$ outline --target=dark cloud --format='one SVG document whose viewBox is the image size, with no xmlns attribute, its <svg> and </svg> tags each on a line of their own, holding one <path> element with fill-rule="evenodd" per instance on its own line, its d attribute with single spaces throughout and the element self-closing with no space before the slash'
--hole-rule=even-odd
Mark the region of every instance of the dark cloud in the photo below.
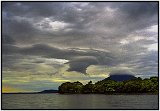
<svg viewBox="0 0 160 111">
<path fill-rule="evenodd" d="M 158 10 L 158 4 L 155 2 L 143 2 L 139 3 L 133 2 L 129 2 L 131 3 L 124 3 L 124 4 L 122 3 L 119 8 L 123 13 L 127 14 L 127 17 L 130 18 L 135 21 L 135 20 L 140 19 L 143 17 L 144 18 L 149 17 L 153 17 L 151 16 L 157 15 L 158 11 L 157 8 Z"/>
<path fill-rule="evenodd" d="M 42 33 L 35 28 L 33 27 L 35 26 L 31 25 L 33 24 L 27 21 L 22 19 L 23 20 L 16 20 L 13 18 L 10 19 L 8 20 L 9 19 L 4 20 L 4 24 L 6 24 L 2 26 L 3 28 L 3 30 L 2 30 L 5 36 L 6 35 L 7 35 L 11 37 L 17 42 L 29 42 L 34 41 L 35 38 L 34 38 L 37 33 Z"/>
<path fill-rule="evenodd" d="M 138 60 L 137 63 L 140 63 L 140 67 L 143 68 L 148 67 L 153 68 L 157 68 L 158 63 L 157 65 L 158 61 L 158 56 L 156 51 L 152 51 L 149 53 L 147 53 L 147 55 Z M 149 69 L 152 70 L 154 69 Z"/>
<path fill-rule="evenodd" d="M 136 62 L 137 69 L 143 68 L 144 64 L 148 65 L 152 67 L 157 67 L 152 60 L 158 56 L 156 51 L 152 56 L 148 57 L 147 55 L 149 51 L 147 46 L 157 43 L 158 37 L 156 32 L 152 31 L 155 29 L 151 26 L 157 26 L 158 20 L 158 2 L 2 2 L 2 34 L 3 32 L 2 41 L 3 55 L 7 58 L 9 54 L 10 55 L 15 55 L 17 54 L 25 56 L 38 56 L 46 58 L 50 58 L 65 59 L 70 61 L 68 63 L 70 67 L 67 71 L 77 71 L 83 73 L 85 73 L 87 67 L 91 65 L 98 65 L 117 66 L 120 64 L 124 64 L 129 65 L 134 67 Z M 134 37 L 139 36 L 144 37 L 139 40 L 134 41 Z M 128 43 L 124 44 L 120 42 L 128 39 Z M 36 64 L 41 63 L 44 61 L 34 61 Z M 6 59 L 2 60 L 7 63 L 5 64 L 9 64 Z M 148 29 L 153 29 L 149 32 Z M 144 55 L 139 55 L 144 52 Z M 145 69 L 142 71 L 146 73 Z"/>
<path fill-rule="evenodd" d="M 3 70 L 6 70 L 8 68 L 12 68 L 16 62 L 17 64 L 18 62 L 18 60 L 19 56 L 11 55 L 4 55 L 3 53 L 2 58 L 2 62 Z"/>
<path fill-rule="evenodd" d="M 10 35 L 14 36 L 17 40 L 22 42 L 29 43 L 32 41 L 37 42 L 44 41 L 44 37 L 50 39 L 44 42 L 52 41 L 50 42 L 55 43 L 62 40 L 60 38 L 64 39 L 66 38 L 75 42 L 75 43 L 82 38 L 85 40 L 87 37 L 92 38 L 96 36 L 101 37 L 101 36 L 111 40 L 112 41 L 116 41 L 122 38 L 124 38 L 130 33 L 140 29 L 144 29 L 152 24 L 156 24 L 158 19 L 153 16 L 157 16 L 157 3 L 153 2 L 130 3 L 126 2 L 127 3 L 114 3 L 110 2 L 98 3 L 94 3 L 80 2 L 81 3 L 72 2 L 74 3 L 56 2 L 45 3 L 41 2 L 36 3 L 28 2 L 18 2 L 14 3 L 10 2 L 2 3 L 3 7 L 3 13 L 5 13 L 2 20 L 3 20 L 5 25 L 8 24 L 6 34 L 9 30 Z M 49 27 L 48 22 L 45 24 L 41 24 L 43 30 L 38 30 L 33 24 L 38 23 L 46 18 L 50 19 L 51 22 L 58 21 L 70 24 L 66 29 L 58 32 L 46 32 L 46 26 Z M 82 46 L 85 44 L 81 43 L 78 45 Z M 21 20 L 17 19 L 18 16 Z M 42 38 L 43 36 L 43 39 L 39 39 Z"/>
<path fill-rule="evenodd" d="M 119 75 L 124 74 L 129 75 L 133 75 L 133 72 L 126 70 L 121 70 L 123 69 L 119 70 L 115 70 L 113 71 L 108 75 Z"/>
<path fill-rule="evenodd" d="M 95 64 L 106 65 L 111 65 L 115 64 L 114 57 L 111 53 L 96 50 L 88 49 L 80 49 L 76 48 L 70 49 L 61 49 L 57 48 L 42 44 L 36 44 L 38 45 L 29 46 L 31 47 L 26 47 L 22 48 L 9 45 L 7 46 L 8 45 L 3 46 L 3 50 L 5 50 L 6 54 L 18 54 L 27 56 L 28 55 L 33 56 L 37 56 L 49 58 L 63 59 L 70 60 L 68 63 L 70 66 L 69 70 L 67 71 L 77 71 L 82 73 L 86 73 L 86 68 L 91 65 L 97 65 Z M 44 61 L 38 61 L 35 63 L 41 63 Z"/>
<path fill-rule="evenodd" d="M 138 41 L 135 41 L 139 44 L 144 44 L 144 45 L 157 43 L 157 41 L 155 40 L 148 40 L 144 39 L 143 41 L 142 39 Z"/>
<path fill-rule="evenodd" d="M 5 54 L 9 55 L 12 54 L 10 55 L 14 54 L 19 51 L 19 48 L 16 46 L 9 44 L 2 44 L 2 47 L 3 55 L 7 55 Z"/>
<path fill-rule="evenodd" d="M 15 40 L 11 37 L 7 35 L 2 35 L 2 44 L 15 44 Z"/>
<path fill-rule="evenodd" d="M 95 65 L 98 64 L 99 61 L 98 61 L 96 57 L 92 56 L 83 56 L 81 57 L 77 57 L 67 63 L 71 64 L 70 65 L 70 69 L 69 67 L 68 71 L 75 71 L 80 72 L 86 74 L 86 68 L 91 65 Z"/>
<path fill-rule="evenodd" d="M 41 2 L 37 3 L 27 2 L 15 2 L 17 3 L 11 2 L 6 2 L 2 4 L 4 11 L 11 15 L 12 16 L 13 14 L 17 16 L 25 15 L 26 16 L 32 17 L 34 15 L 40 17 L 40 16 L 45 17 L 51 16 L 58 11 L 59 5 L 60 5 L 62 4 L 53 3 L 55 4 L 49 3 L 45 3 Z M 53 10 L 54 9 L 56 10 Z"/>
</svg>

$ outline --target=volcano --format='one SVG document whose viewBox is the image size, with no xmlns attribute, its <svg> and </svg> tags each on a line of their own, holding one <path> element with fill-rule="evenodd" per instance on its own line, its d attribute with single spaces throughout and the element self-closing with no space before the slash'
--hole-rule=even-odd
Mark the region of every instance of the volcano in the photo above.
<svg viewBox="0 0 160 111">
<path fill-rule="evenodd" d="M 126 74 L 120 73 L 122 74 L 118 73 L 116 73 L 111 75 L 107 78 L 109 79 L 117 81 L 124 81 L 129 80 L 136 79 L 136 77 L 130 74 Z"/>
</svg>

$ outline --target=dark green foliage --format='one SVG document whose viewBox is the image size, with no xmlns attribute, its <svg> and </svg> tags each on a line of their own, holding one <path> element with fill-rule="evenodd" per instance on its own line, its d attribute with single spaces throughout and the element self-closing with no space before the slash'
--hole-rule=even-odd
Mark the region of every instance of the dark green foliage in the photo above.
<svg viewBox="0 0 160 111">
<path fill-rule="evenodd" d="M 81 93 L 81 92 L 83 85 L 83 84 L 77 81 L 78 82 L 70 83 L 72 82 L 67 82 L 62 84 L 59 86 L 58 91 L 60 93 Z"/>
<path fill-rule="evenodd" d="M 82 88 L 82 93 L 93 93 L 94 85 L 93 86 L 92 81 L 88 82 L 88 84 L 84 85 Z"/>
<path fill-rule="evenodd" d="M 59 86 L 59 93 L 83 93 L 87 94 L 94 93 L 100 94 L 117 93 L 158 93 L 158 77 L 150 77 L 150 79 L 143 79 L 139 77 L 134 79 L 125 81 L 116 81 L 109 79 L 105 79 L 101 81 L 99 81 L 94 84 L 92 84 L 92 81 L 89 82 L 85 85 L 77 81 L 78 82 L 72 82 L 74 83 L 68 82 L 64 83 Z"/>
</svg>

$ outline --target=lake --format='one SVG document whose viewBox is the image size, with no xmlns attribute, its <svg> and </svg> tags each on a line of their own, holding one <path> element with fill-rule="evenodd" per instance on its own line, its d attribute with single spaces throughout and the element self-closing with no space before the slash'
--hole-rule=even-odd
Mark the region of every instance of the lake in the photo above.
<svg viewBox="0 0 160 111">
<path fill-rule="evenodd" d="M 60 94 L 55 93 L 51 94 L 2 94 L 2 109 L 158 109 L 158 95 L 114 95 L 94 94 L 66 94 L 62 95 Z"/>
</svg>

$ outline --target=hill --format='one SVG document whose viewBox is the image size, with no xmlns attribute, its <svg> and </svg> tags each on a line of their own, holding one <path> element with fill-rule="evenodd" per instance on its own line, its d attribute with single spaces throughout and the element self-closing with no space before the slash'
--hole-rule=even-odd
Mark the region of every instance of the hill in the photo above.
<svg viewBox="0 0 160 111">
<path fill-rule="evenodd" d="M 136 77 L 130 74 L 126 74 L 120 73 L 122 74 L 115 74 L 117 73 L 111 75 L 106 79 L 110 79 L 116 81 L 123 81 L 136 79 Z"/>
</svg>

